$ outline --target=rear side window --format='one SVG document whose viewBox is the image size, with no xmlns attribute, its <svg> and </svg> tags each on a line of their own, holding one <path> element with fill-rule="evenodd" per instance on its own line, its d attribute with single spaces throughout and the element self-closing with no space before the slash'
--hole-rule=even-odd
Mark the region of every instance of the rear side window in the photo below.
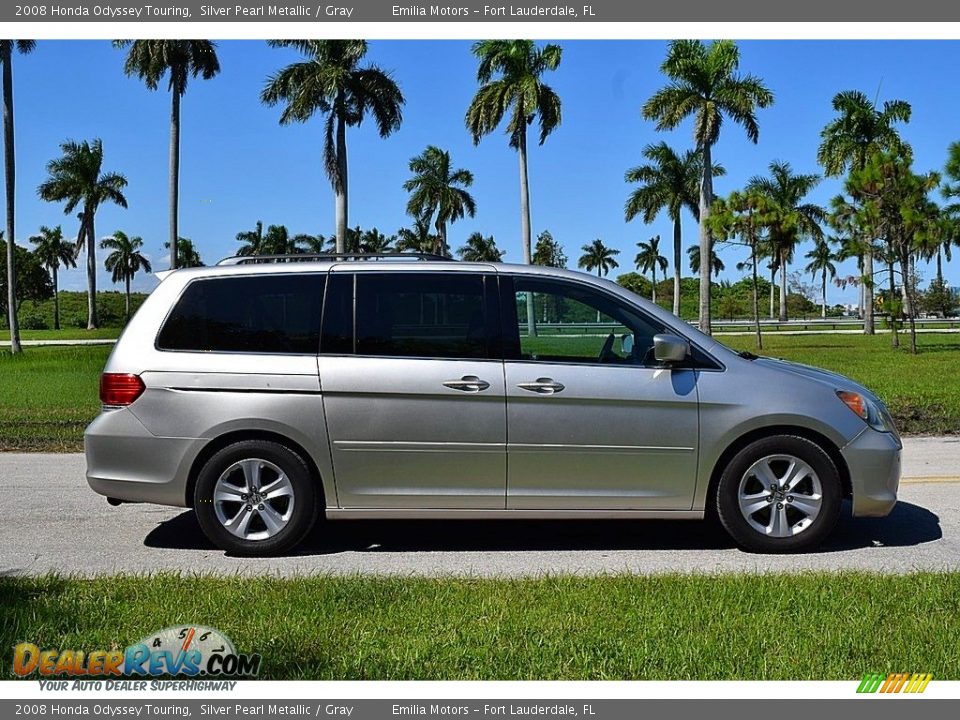
<svg viewBox="0 0 960 720">
<path fill-rule="evenodd" d="M 456 359 L 483 359 L 493 356 L 492 344 L 497 334 L 497 312 L 488 310 L 495 291 L 487 288 L 487 280 L 483 275 L 468 273 L 417 273 L 360 273 L 356 275 L 354 322 L 355 353 L 359 355 Z"/>
<path fill-rule="evenodd" d="M 271 353 L 280 354 L 316 354 L 318 350 L 320 318 L 325 276 L 317 274 L 226 277 L 197 280 L 189 283 L 158 335 L 157 346 L 162 350 Z"/>
</svg>

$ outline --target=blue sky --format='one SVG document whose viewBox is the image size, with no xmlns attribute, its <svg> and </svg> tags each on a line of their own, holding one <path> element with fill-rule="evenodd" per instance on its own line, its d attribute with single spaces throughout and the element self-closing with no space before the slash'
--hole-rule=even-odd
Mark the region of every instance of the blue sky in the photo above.
<svg viewBox="0 0 960 720">
<path fill-rule="evenodd" d="M 235 235 L 260 221 L 286 225 L 293 232 L 331 234 L 334 228 L 333 195 L 321 167 L 322 123 L 319 118 L 303 125 L 279 126 L 279 109 L 261 106 L 257 97 L 267 75 L 297 58 L 295 52 L 272 49 L 258 41 L 221 41 L 218 50 L 223 72 L 212 81 L 192 81 L 183 103 L 180 233 L 193 239 L 208 265 L 235 252 Z M 66 236 L 75 237 L 77 220 L 63 215 L 61 206 L 41 202 L 34 193 L 62 140 L 103 138 L 106 169 L 124 173 L 129 181 L 127 210 L 106 205 L 97 215 L 98 237 L 119 229 L 142 238 L 157 270 L 167 266 L 162 244 L 166 237 L 169 92 L 151 90 L 122 72 L 123 53 L 104 41 L 41 41 L 32 55 L 15 57 L 15 100 L 17 143 L 17 239 L 21 244 L 42 225 L 63 224 Z M 637 242 L 659 233 L 668 247 L 673 233 L 665 215 L 651 226 L 624 222 L 623 205 L 630 188 L 623 181 L 624 170 L 641 162 L 644 145 L 664 139 L 680 149 L 692 143 L 690 122 L 673 132 L 660 134 L 639 114 L 642 103 L 665 81 L 658 71 L 667 44 L 660 41 L 564 41 L 561 67 L 546 78 L 563 99 L 563 123 L 543 146 L 530 149 L 533 233 L 549 228 L 575 266 L 581 246 L 598 237 L 621 251 L 619 273 L 631 270 Z M 959 43 L 936 41 L 755 41 L 742 43 L 742 70 L 760 75 L 777 96 L 774 106 L 760 112 L 760 144 L 750 144 L 739 127 L 727 122 L 713 156 L 729 173 L 716 181 L 715 192 L 724 195 L 765 170 L 772 159 L 786 159 L 799 172 L 818 172 L 815 157 L 821 128 L 832 116 L 830 100 L 839 89 L 859 89 L 882 100 L 896 98 L 912 103 L 914 117 L 902 132 L 914 148 L 917 170 L 942 169 L 948 144 L 960 138 L 960 97 L 930 70 L 955 66 Z M 509 261 L 521 261 L 517 158 L 500 132 L 473 146 L 462 119 L 476 87 L 475 66 L 468 41 L 371 41 L 368 59 L 393 73 L 407 98 L 402 129 L 383 141 L 371 122 L 349 130 L 350 224 L 378 228 L 389 235 L 405 224 L 407 162 L 431 143 L 450 151 L 455 165 L 473 171 L 477 216 L 452 225 L 449 238 L 454 249 L 473 230 L 494 235 Z M 825 204 L 841 187 L 829 178 L 810 197 Z M 739 249 L 720 249 L 728 270 L 722 277 L 735 278 Z M 61 275 L 63 288 L 84 289 L 83 274 L 78 269 Z M 684 244 L 696 242 L 696 222 L 684 217 Z M 857 291 L 831 288 L 831 300 L 853 302 Z M 959 260 L 947 266 L 946 277 L 955 286 L 960 280 Z M 151 288 L 154 278 L 141 275 L 134 287 Z M 841 266 L 841 274 L 854 274 L 853 264 Z M 103 289 L 110 281 L 101 268 Z M 920 268 L 928 280 L 934 271 Z"/>
</svg>

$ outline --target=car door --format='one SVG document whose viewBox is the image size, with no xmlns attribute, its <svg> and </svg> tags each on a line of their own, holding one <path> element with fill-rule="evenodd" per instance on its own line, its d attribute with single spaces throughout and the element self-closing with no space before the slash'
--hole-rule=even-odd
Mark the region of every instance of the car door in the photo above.
<svg viewBox="0 0 960 720">
<path fill-rule="evenodd" d="M 503 369 L 499 346 L 499 315 L 495 273 L 451 269 L 443 273 L 420 270 L 358 271 L 353 264 L 332 269 L 324 309 L 319 373 L 340 508 L 419 509 L 503 509 L 505 505 L 506 456 L 506 429 Z"/>
<path fill-rule="evenodd" d="M 614 295 L 589 284 L 572 280 L 520 275 L 502 279 L 508 438 L 507 506 L 512 509 L 690 510 L 696 482 L 699 424 L 696 369 L 658 367 L 653 360 L 653 336 L 665 329 L 659 322 Z M 532 298 L 535 328 L 530 328 L 525 305 Z"/>
</svg>

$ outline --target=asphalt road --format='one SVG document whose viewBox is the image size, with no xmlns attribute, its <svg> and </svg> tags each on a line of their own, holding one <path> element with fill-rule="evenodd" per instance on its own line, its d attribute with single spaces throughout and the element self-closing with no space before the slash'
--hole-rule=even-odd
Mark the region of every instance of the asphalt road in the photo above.
<svg viewBox="0 0 960 720">
<path fill-rule="evenodd" d="M 518 576 L 551 573 L 599 574 L 610 573 L 794 571 L 856 569 L 901 573 L 919 569 L 960 569 L 960 438 L 915 438 L 906 442 L 900 502 L 887 519 L 843 519 L 828 544 L 816 553 L 788 556 L 766 556 L 744 553 L 733 546 L 721 530 L 708 523 L 684 521 L 508 521 L 496 522 L 360 521 L 320 524 L 297 554 L 281 558 L 253 559 L 229 557 L 207 543 L 191 511 L 147 505 L 110 506 L 86 486 L 82 454 L 0 454 L 0 474 L 6 487 L 0 524 L 0 574 L 41 574 L 53 571 L 81 575 L 127 572 L 169 571 L 232 574 L 352 574 Z"/>
</svg>

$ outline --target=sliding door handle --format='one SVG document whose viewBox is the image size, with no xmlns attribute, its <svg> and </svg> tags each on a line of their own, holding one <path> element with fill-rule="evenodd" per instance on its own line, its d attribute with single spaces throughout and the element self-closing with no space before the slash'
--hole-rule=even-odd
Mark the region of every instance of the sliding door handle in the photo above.
<svg viewBox="0 0 960 720">
<path fill-rule="evenodd" d="M 467 375 L 457 380 L 449 380 L 442 383 L 445 387 L 466 392 L 479 392 L 488 389 L 490 385 L 488 382 L 480 379 L 476 376 L 471 375 Z"/>
<path fill-rule="evenodd" d="M 520 383 L 516 386 L 522 389 L 540 394 L 554 394 L 563 391 L 565 387 L 562 383 L 555 381 L 551 378 L 538 378 L 537 381 Z"/>
</svg>

